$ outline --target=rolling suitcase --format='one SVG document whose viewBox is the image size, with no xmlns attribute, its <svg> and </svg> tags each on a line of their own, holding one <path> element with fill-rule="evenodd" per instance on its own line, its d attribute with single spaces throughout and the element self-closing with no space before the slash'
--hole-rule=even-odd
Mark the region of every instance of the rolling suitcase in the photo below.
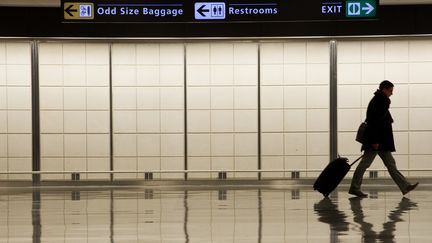
<svg viewBox="0 0 432 243">
<path fill-rule="evenodd" d="M 339 157 L 328 164 L 316 180 L 313 186 L 313 188 L 321 193 L 326 197 L 336 188 L 354 164 L 363 157 L 363 155 L 356 159 L 353 163 L 349 164 L 348 159 L 343 157 Z"/>
</svg>

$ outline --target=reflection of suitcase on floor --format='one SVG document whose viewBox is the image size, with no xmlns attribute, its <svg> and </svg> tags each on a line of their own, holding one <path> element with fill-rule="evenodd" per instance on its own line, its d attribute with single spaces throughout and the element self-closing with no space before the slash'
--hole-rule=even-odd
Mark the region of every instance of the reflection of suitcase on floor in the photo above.
<svg viewBox="0 0 432 243">
<path fill-rule="evenodd" d="M 361 156 L 349 165 L 348 159 L 343 157 L 338 158 L 329 163 L 321 173 L 314 183 L 313 188 L 321 193 L 326 197 L 336 188 L 348 172 L 350 170 L 351 166 L 355 164 L 359 160 L 363 157 Z"/>
</svg>

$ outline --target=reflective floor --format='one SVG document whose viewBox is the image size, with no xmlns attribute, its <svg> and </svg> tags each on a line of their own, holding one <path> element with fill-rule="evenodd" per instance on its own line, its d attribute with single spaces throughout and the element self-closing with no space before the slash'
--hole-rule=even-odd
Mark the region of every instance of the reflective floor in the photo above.
<svg viewBox="0 0 432 243">
<path fill-rule="evenodd" d="M 370 194 L 369 198 L 351 198 L 344 188 L 325 199 L 307 186 L 294 188 L 290 187 L 276 189 L 260 187 L 236 188 L 211 188 L 203 189 L 199 187 L 166 189 L 155 187 L 74 188 L 28 189 L 0 189 L 0 242 L 134 242 L 246 242 L 381 242 L 432 242 L 432 188 L 422 185 L 405 198 L 391 186 L 365 188 L 365 192 Z"/>
</svg>

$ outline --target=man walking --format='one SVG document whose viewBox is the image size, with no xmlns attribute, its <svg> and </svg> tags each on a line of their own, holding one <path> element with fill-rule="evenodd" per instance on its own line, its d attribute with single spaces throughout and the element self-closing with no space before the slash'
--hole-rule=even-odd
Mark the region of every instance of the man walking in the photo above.
<svg viewBox="0 0 432 243">
<path fill-rule="evenodd" d="M 404 195 L 417 187 L 418 183 L 410 184 L 402 174 L 398 170 L 391 152 L 395 152 L 395 149 L 392 126 L 393 120 L 389 110 L 390 104 L 391 102 L 389 98 L 392 94 L 394 85 L 389 80 L 385 80 L 379 85 L 379 89 L 375 93 L 368 106 L 366 117 L 366 122 L 368 126 L 366 132 L 366 142 L 363 144 L 361 149 L 365 151 L 362 159 L 356 169 L 353 176 L 349 193 L 350 194 L 361 197 L 367 197 L 367 194 L 365 194 L 360 190 L 364 173 L 371 164 L 376 156 L 379 155 L 383 161 L 390 175 L 401 191 L 403 195 Z"/>
</svg>

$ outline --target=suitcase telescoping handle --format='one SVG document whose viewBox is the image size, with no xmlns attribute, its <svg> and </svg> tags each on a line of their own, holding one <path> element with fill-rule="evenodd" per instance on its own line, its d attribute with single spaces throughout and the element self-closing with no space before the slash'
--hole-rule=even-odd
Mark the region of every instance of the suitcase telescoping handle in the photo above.
<svg viewBox="0 0 432 243">
<path fill-rule="evenodd" d="M 350 164 L 350 167 L 360 160 L 364 155 L 363 153 L 362 155 L 353 162 Z"/>
</svg>

